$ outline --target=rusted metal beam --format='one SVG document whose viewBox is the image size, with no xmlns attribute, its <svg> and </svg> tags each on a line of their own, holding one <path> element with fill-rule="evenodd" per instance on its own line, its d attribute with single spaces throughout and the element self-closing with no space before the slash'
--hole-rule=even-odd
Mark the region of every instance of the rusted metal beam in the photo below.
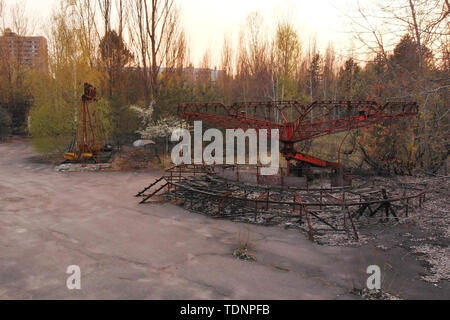
<svg viewBox="0 0 450 320">
<path fill-rule="evenodd" d="M 305 141 L 332 134 L 350 131 L 383 123 L 389 123 L 396 120 L 417 115 L 419 106 L 414 102 L 391 102 L 381 105 L 374 101 L 316 101 L 308 105 L 302 104 L 296 101 L 268 101 L 266 102 L 245 102 L 228 105 L 221 103 L 184 103 L 179 105 L 178 110 L 179 117 L 189 120 L 200 120 L 217 127 L 229 129 L 244 129 L 266 130 L 270 138 L 271 129 L 279 129 L 280 140 L 288 146 L 282 153 L 287 160 L 295 160 L 309 163 L 316 166 L 338 168 L 340 163 L 329 162 L 307 155 L 295 152 L 292 147 L 294 143 Z"/>
</svg>

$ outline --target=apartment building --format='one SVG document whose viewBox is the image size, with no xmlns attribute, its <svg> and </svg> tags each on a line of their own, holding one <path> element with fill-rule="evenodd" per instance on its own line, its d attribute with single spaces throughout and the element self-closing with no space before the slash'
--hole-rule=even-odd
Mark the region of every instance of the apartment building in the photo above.
<svg viewBox="0 0 450 320">
<path fill-rule="evenodd" d="M 48 72 L 48 51 L 46 38 L 40 36 L 36 37 L 20 36 L 13 32 L 8 27 L 4 32 L 2 36 L 0 36 L 0 59 L 5 59 L 9 63 L 18 63 L 23 66 L 43 71 L 44 72 Z"/>
</svg>

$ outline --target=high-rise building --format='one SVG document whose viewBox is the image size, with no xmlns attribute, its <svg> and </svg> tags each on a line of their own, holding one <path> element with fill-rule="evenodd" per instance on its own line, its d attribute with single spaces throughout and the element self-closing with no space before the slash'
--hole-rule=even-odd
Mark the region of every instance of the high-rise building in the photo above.
<svg viewBox="0 0 450 320">
<path fill-rule="evenodd" d="M 6 59 L 7 63 L 16 63 L 34 69 L 40 70 L 44 72 L 48 72 L 48 54 L 47 41 L 45 37 L 34 37 L 20 36 L 10 30 L 8 27 L 0 38 L 0 59 Z"/>
</svg>

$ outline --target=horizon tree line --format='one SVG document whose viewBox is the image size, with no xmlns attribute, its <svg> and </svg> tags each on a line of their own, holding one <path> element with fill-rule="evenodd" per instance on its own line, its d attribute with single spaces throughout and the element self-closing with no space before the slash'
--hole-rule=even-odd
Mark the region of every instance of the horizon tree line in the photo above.
<svg viewBox="0 0 450 320">
<path fill-rule="evenodd" d="M 355 135 L 362 163 L 382 172 L 410 173 L 418 168 L 435 173 L 446 162 L 449 152 L 449 116 L 448 111 L 450 54 L 448 23 L 445 29 L 450 7 L 447 0 L 400 0 L 396 9 L 385 6 L 383 0 L 376 1 L 386 21 L 381 29 L 376 26 L 367 8 L 355 7 L 356 17 L 348 17 L 353 27 L 353 33 L 370 55 L 363 63 L 355 55 L 341 59 L 331 42 L 323 52 L 318 49 L 314 38 L 305 46 L 295 26 L 288 20 L 279 19 L 273 34 L 266 31 L 264 18 L 257 12 L 249 14 L 239 34 L 238 46 L 234 47 L 230 38 L 224 37 L 218 68 L 212 66 L 210 50 L 205 52 L 198 68 L 193 68 L 189 49 L 191 45 L 180 20 L 180 10 L 174 0 L 62 0 L 52 14 L 48 28 L 49 56 L 49 74 L 42 74 L 0 60 L 0 134 L 10 125 L 7 119 L 14 112 L 25 114 L 21 123 L 14 123 L 11 127 L 17 132 L 29 132 L 38 151 L 47 152 L 62 152 L 73 133 L 75 114 L 84 81 L 92 83 L 99 89 L 98 113 L 105 135 L 117 144 L 127 143 L 136 137 L 136 132 L 145 129 L 133 107 L 153 110 L 151 126 L 173 116 L 179 102 L 196 101 L 200 102 L 221 101 L 225 103 L 259 100 L 295 100 L 306 104 L 318 100 L 375 100 L 382 102 L 392 99 L 416 100 L 422 108 L 417 119 L 394 126 L 378 127 L 358 131 Z M 0 0 L 0 18 L 5 29 L 8 15 L 12 29 L 21 35 L 31 31 L 32 20 L 20 6 L 8 8 L 13 14 L 7 14 L 2 0 Z M 211 72 L 215 68 L 217 77 L 211 78 Z"/>
</svg>

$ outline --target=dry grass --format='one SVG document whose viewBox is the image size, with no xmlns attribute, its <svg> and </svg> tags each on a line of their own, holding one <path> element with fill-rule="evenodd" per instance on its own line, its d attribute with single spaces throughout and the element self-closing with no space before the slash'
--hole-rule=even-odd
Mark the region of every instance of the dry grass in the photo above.
<svg viewBox="0 0 450 320">
<path fill-rule="evenodd" d="M 254 255 L 249 252 L 250 248 L 250 237 L 248 229 L 244 231 L 240 230 L 238 234 L 238 246 L 233 252 L 233 256 L 237 258 L 238 259 L 248 261 L 256 261 L 256 259 Z"/>
</svg>

